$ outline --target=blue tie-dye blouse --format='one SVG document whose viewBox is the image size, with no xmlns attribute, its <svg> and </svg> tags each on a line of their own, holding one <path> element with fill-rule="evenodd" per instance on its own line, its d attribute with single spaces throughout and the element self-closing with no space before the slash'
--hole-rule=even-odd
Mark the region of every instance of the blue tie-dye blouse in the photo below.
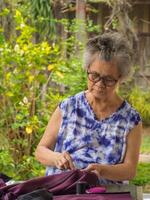
<svg viewBox="0 0 150 200">
<path fill-rule="evenodd" d="M 85 92 L 81 92 L 67 99 L 60 103 L 59 107 L 62 113 L 62 121 L 61 126 L 59 130 L 57 141 L 55 147 L 55 151 L 58 152 L 68 151 L 72 158 L 75 166 L 79 169 L 87 167 L 88 164 L 92 163 L 111 164 L 109 165 L 120 163 L 123 161 L 125 154 L 126 148 L 126 144 L 127 136 L 131 129 L 141 121 L 141 119 L 138 113 L 127 101 L 123 101 L 122 105 L 120 106 L 118 110 L 109 117 L 103 120 L 97 120 L 95 115 L 85 96 Z M 63 172 L 61 170 L 54 167 L 47 167 L 46 175 Z M 99 183 L 105 184 L 112 183 L 112 181 L 102 179 Z"/>
</svg>

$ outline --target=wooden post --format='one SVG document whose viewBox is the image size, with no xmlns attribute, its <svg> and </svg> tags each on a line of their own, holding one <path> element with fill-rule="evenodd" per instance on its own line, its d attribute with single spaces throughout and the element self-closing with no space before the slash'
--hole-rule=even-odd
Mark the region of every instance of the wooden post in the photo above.
<svg viewBox="0 0 150 200">
<path fill-rule="evenodd" d="M 78 24 L 79 22 L 79 30 L 77 32 L 76 37 L 77 41 L 82 43 L 84 45 L 86 41 L 86 31 L 85 27 L 86 23 L 85 25 L 86 21 L 86 0 L 76 0 L 76 19 Z M 80 52 L 79 53 L 80 55 Z"/>
<path fill-rule="evenodd" d="M 130 193 L 133 199 L 134 200 L 143 200 L 143 193 L 142 186 L 130 185 Z"/>
<path fill-rule="evenodd" d="M 114 185 L 107 185 L 106 188 L 107 192 L 109 193 L 113 192 L 111 193 L 115 192 L 113 193 L 118 193 L 123 192 L 121 193 L 126 192 L 130 192 L 132 199 L 133 200 L 143 200 L 143 195 L 142 186 L 138 186 L 130 184 L 116 185 L 112 184 Z"/>
<path fill-rule="evenodd" d="M 103 14 L 103 9 L 104 5 L 101 3 L 98 4 L 98 9 L 97 20 L 97 24 L 100 25 L 100 30 L 99 30 L 101 33 L 103 26 L 103 17 L 104 19 Z"/>
</svg>

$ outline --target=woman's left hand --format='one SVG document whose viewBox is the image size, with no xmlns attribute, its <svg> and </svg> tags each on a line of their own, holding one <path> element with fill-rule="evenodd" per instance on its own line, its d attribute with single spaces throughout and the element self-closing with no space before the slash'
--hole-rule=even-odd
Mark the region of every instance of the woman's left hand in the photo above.
<svg viewBox="0 0 150 200">
<path fill-rule="evenodd" d="M 83 171 L 94 172 L 100 179 L 101 169 L 101 165 L 100 164 L 92 163 L 94 164 L 90 164 L 84 169 L 83 170 Z"/>
</svg>

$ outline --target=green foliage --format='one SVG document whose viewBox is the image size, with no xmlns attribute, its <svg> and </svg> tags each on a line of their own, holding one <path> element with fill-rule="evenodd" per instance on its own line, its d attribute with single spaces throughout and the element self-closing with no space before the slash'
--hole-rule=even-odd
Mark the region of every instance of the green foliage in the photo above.
<svg viewBox="0 0 150 200">
<path fill-rule="evenodd" d="M 143 137 L 141 148 L 141 153 L 147 153 L 145 154 L 149 153 L 150 155 L 150 135 L 147 135 Z"/>
<path fill-rule="evenodd" d="M 31 9 L 31 13 L 32 17 L 31 19 L 36 28 L 39 33 L 45 36 L 46 36 L 50 35 L 51 37 L 54 36 L 55 32 L 55 19 L 53 18 L 52 7 L 52 0 L 31 0 L 30 2 L 29 9 Z"/>
<path fill-rule="evenodd" d="M 44 175 L 44 167 L 35 161 L 33 153 L 38 142 L 45 129 L 50 116 L 60 101 L 64 98 L 86 89 L 86 74 L 82 67 L 82 56 L 83 44 L 79 44 L 74 35 L 79 31 L 79 28 L 83 23 L 75 20 L 62 19 L 57 21 L 53 19 L 51 7 L 51 1 L 33 0 L 19 7 L 19 3 L 17 4 L 19 9 L 15 11 L 14 19 L 16 24 L 16 31 L 17 33 L 13 40 L 6 42 L 2 28 L 0 28 L 0 113 L 1 111 L 0 120 L 0 138 L 6 138 L 1 140 L 0 153 L 0 171 L 5 173 L 17 180 L 21 180 L 35 176 Z M 133 90 L 128 96 L 129 101 L 139 110 L 145 123 L 149 124 L 150 115 L 149 110 L 149 95 L 141 91 Z M 63 42 L 61 38 L 57 38 L 58 43 L 52 43 L 51 45 L 45 40 L 37 44 L 34 42 L 35 40 L 34 36 L 37 32 L 44 35 L 54 32 L 55 23 L 61 23 L 68 35 L 67 39 Z M 88 20 L 86 25 L 84 24 L 86 30 L 89 34 L 98 33 L 100 28 L 99 26 L 95 25 L 92 20 Z M 30 12 L 28 8 L 32 4 L 31 8 L 33 12 L 33 18 L 29 18 L 28 16 Z M 6 9 L 0 14 L 4 16 L 9 15 L 9 10 Z M 81 51 L 81 55 L 77 55 L 77 44 L 79 47 L 78 51 Z M 57 86 L 51 86 L 52 82 L 57 83 Z M 143 184 L 150 181 L 144 178 Z M 61 92 L 60 90 L 61 87 L 67 88 Z M 29 21 L 34 25 L 33 27 L 29 25 Z M 114 21 L 114 26 L 117 26 L 117 21 Z M 65 48 L 66 52 L 62 52 Z M 45 38 L 44 36 L 40 38 Z"/>
<path fill-rule="evenodd" d="M 137 174 L 133 181 L 131 181 L 133 184 L 138 185 L 143 185 L 150 184 L 150 163 L 140 163 L 138 166 L 137 170 Z"/>
<path fill-rule="evenodd" d="M 5 150 L 0 150 L 0 161 L 1 159 L 0 166 L 0 171 L 5 174 L 6 174 L 11 177 L 15 180 L 24 180 L 28 179 L 32 177 L 44 176 L 45 172 L 45 170 L 44 166 L 43 166 L 35 160 L 34 156 L 24 156 L 19 164 L 17 164 L 15 163 L 10 155 L 9 151 Z"/>
<path fill-rule="evenodd" d="M 52 79 L 54 81 L 58 80 L 57 81 L 61 84 L 62 83 L 67 86 L 68 86 L 68 90 L 66 92 L 66 96 L 72 95 L 77 93 L 81 91 L 86 89 L 86 72 L 83 70 L 82 65 L 82 61 L 75 57 L 73 57 L 69 59 L 70 60 L 65 62 L 67 63 L 62 64 L 61 67 L 61 77 L 59 73 L 57 73 L 53 74 Z"/>
<path fill-rule="evenodd" d="M 61 56 L 60 49 L 61 44 L 59 45 L 56 44 L 50 45 L 46 41 L 36 44 L 32 42 L 35 29 L 27 25 L 20 11 L 17 9 L 14 17 L 16 22 L 16 30 L 18 31 L 18 35 L 13 42 L 7 42 L 3 39 L 0 45 L 0 99 L 1 97 L 0 108 L 1 113 L 0 120 L 0 124 L 1 128 L 0 133 L 3 137 L 7 138 L 3 150 L 1 146 L 1 155 L 3 162 L 0 163 L 1 171 L 2 171 L 11 176 L 15 175 L 17 179 L 23 179 L 37 175 L 39 175 L 38 168 L 40 169 L 39 164 L 38 165 L 32 156 L 35 148 L 44 131 L 50 116 L 60 101 L 65 97 L 80 91 L 84 89 L 86 84 L 85 75 L 81 67 L 81 62 L 78 58 L 73 56 L 66 60 Z M 64 96 L 59 92 L 61 88 L 51 88 L 51 81 L 55 81 L 61 85 L 63 84 L 67 86 L 68 92 Z M 73 44 L 75 44 L 75 40 L 72 35 L 65 44 L 64 42 L 62 45 L 68 45 L 68 49 L 72 44 L 72 53 L 73 51 Z M 4 39 L 3 32 L 1 32 L 3 37 Z M 75 72 L 78 75 L 74 76 Z M 7 147 L 8 151 L 5 150 Z"/>
<path fill-rule="evenodd" d="M 8 8 L 4 8 L 2 11 L 1 13 L 0 11 L 0 16 L 7 16 L 9 14 L 10 10 Z"/>
<path fill-rule="evenodd" d="M 129 101 L 139 112 L 141 114 L 144 125 L 150 125 L 150 93 L 142 90 L 138 88 L 133 88 L 133 90 L 128 95 L 128 99 Z"/>
<path fill-rule="evenodd" d="M 15 173 L 17 178 L 24 179 L 36 175 L 36 169 L 40 166 L 35 161 L 32 156 L 35 148 L 44 131 L 50 116 L 60 101 L 67 96 L 72 95 L 82 90 L 86 89 L 86 74 L 82 68 L 82 61 L 76 54 L 76 42 L 75 35 L 78 25 L 73 19 L 71 23 L 65 20 L 67 19 L 62 20 L 65 26 L 70 25 L 68 30 L 70 35 L 66 41 L 62 41 L 58 44 L 54 43 L 51 45 L 45 41 L 37 44 L 33 42 L 33 37 L 34 36 L 36 29 L 26 24 L 27 20 L 22 16 L 21 9 L 15 11 L 14 19 L 16 23 L 17 36 L 13 40 L 6 42 L 3 33 L 1 29 L 0 56 L 0 99 L 1 97 L 0 108 L 1 113 L 0 120 L 0 127 L 1 125 L 0 134 L 1 138 L 5 138 L 7 141 L 4 140 L 5 144 L 3 147 L 0 147 L 2 160 L 7 162 L 0 162 L 1 170 L 8 174 L 8 171 L 10 171 L 9 175 L 13 177 Z M 62 47 L 67 49 L 66 60 L 63 56 L 61 51 Z M 89 24 L 89 32 L 97 30 L 94 27 L 92 30 L 92 21 Z M 61 94 L 65 91 L 60 91 L 61 87 L 67 88 L 64 95 Z M 51 86 L 52 81 L 58 84 L 56 87 Z M 83 44 L 80 44 L 80 49 L 83 50 Z M 33 167 L 33 172 L 29 170 Z"/>
<path fill-rule="evenodd" d="M 61 18 L 63 19 L 56 20 L 57 25 L 61 25 L 60 24 L 64 27 L 64 31 L 69 34 L 66 39 L 62 44 L 69 48 L 67 53 L 74 53 L 70 50 L 74 47 L 75 51 L 76 50 L 76 46 L 79 45 L 81 51 L 84 47 L 82 42 L 82 44 L 79 44 L 79 41 L 76 40 L 76 33 L 83 31 L 84 29 L 81 30 L 81 27 L 84 26 L 85 28 L 85 32 L 88 34 L 92 33 L 93 34 L 99 34 L 101 31 L 101 26 L 99 25 L 94 24 L 94 21 L 90 19 L 88 19 L 86 20 L 86 24 L 81 20 L 77 19 L 73 19 L 71 20 L 67 18 Z M 77 53 L 76 51 L 75 53 Z"/>
<path fill-rule="evenodd" d="M 117 30 L 118 25 L 119 27 L 119 22 L 117 18 L 114 18 L 112 21 L 112 28 L 115 30 Z"/>
<path fill-rule="evenodd" d="M 5 39 L 3 33 L 0 32 L 0 45 L 4 43 Z"/>
<path fill-rule="evenodd" d="M 142 119 L 143 125 L 148 126 L 150 125 L 150 97 L 149 88 L 148 88 L 145 90 L 138 88 L 140 87 L 134 86 L 133 79 L 129 79 L 123 86 L 122 84 L 118 92 L 120 96 L 121 96 L 125 99 L 127 99 L 130 104 L 140 113 Z"/>
<path fill-rule="evenodd" d="M 96 3 L 101 2 L 99 3 L 104 3 L 110 6 L 112 3 L 116 1 L 117 0 L 88 0 L 88 2 Z"/>
<path fill-rule="evenodd" d="M 5 135 L 8 139 L 9 145 L 9 150 L 15 162 L 19 163 L 25 155 L 31 155 L 33 151 L 34 146 L 38 142 L 33 140 L 42 132 L 40 129 L 44 125 L 43 123 L 44 119 L 42 119 L 43 115 L 46 116 L 51 113 L 47 109 L 51 103 L 51 107 L 57 104 L 61 95 L 57 95 L 57 101 L 52 98 L 47 98 L 45 93 L 43 92 L 43 88 L 46 88 L 46 93 L 48 90 L 48 85 L 51 78 L 51 71 L 48 70 L 48 66 L 50 62 L 57 63 L 59 60 L 59 49 L 57 45 L 50 46 L 47 42 L 42 42 L 38 44 L 34 44 L 32 40 L 34 29 L 25 24 L 25 22 L 20 12 L 16 10 L 15 18 L 17 26 L 16 28 L 20 33 L 15 42 L 5 42 L 3 41 L 0 45 L 0 67 L 0 96 L 1 100 L 0 105 L 0 109 L 1 113 L 0 122 L 1 127 L 0 134 L 5 133 Z M 58 73 L 58 69 L 54 71 Z M 41 103 L 42 99 L 44 101 Z M 41 114 L 41 109 L 43 114 Z"/>
<path fill-rule="evenodd" d="M 96 34 L 97 32 L 99 34 L 101 31 L 101 25 L 100 24 L 96 25 L 94 24 L 92 20 L 88 19 L 90 20 L 87 20 L 86 30 L 88 33 L 92 33 L 91 32 Z"/>
</svg>

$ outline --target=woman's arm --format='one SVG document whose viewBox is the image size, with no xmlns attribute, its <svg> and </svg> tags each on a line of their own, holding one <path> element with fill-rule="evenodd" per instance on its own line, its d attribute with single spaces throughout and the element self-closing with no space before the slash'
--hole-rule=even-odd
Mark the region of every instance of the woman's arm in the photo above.
<svg viewBox="0 0 150 200">
<path fill-rule="evenodd" d="M 141 123 L 132 129 L 128 135 L 127 142 L 127 148 L 125 156 L 124 162 L 120 164 L 112 165 L 91 164 L 84 170 L 88 171 L 92 171 L 96 170 L 96 171 L 100 177 L 105 178 L 111 180 L 120 181 L 125 180 L 129 180 L 133 179 L 136 174 L 136 169 L 139 157 L 141 140 L 142 134 L 142 125 Z"/>
<path fill-rule="evenodd" d="M 62 118 L 61 113 L 59 108 L 57 108 L 51 117 L 51 118 L 49 121 L 43 136 L 41 140 L 36 149 L 35 154 L 36 159 L 42 163 L 43 165 L 50 166 L 54 166 L 61 169 L 73 169 L 74 167 L 70 154 L 67 152 L 61 152 L 63 153 L 55 152 L 53 151 L 55 146 L 58 134 L 59 129 L 61 125 Z"/>
</svg>

